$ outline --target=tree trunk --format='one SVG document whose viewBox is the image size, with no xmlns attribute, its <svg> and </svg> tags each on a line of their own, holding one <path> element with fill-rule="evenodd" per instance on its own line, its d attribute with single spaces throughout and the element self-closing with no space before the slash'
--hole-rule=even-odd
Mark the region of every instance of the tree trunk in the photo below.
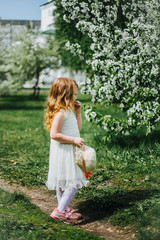
<svg viewBox="0 0 160 240">
<path fill-rule="evenodd" d="M 32 88 L 34 89 L 33 94 L 34 98 L 37 99 L 39 97 L 40 89 L 38 86 L 40 74 L 39 70 L 37 67 L 36 76 L 36 82 L 34 87 Z"/>
<path fill-rule="evenodd" d="M 33 88 L 33 95 L 36 100 L 39 96 L 40 90 L 40 88 L 38 86 L 39 81 L 39 77 L 38 77 L 35 84 Z"/>
</svg>

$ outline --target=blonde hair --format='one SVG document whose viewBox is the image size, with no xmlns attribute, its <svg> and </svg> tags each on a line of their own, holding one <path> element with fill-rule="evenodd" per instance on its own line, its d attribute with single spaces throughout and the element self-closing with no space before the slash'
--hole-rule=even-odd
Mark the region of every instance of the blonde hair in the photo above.
<svg viewBox="0 0 160 240">
<path fill-rule="evenodd" d="M 47 130 L 50 130 L 51 128 L 52 122 L 54 118 L 54 116 L 61 110 L 59 109 L 69 110 L 67 109 L 72 109 L 74 104 L 74 100 L 73 95 L 74 97 L 74 92 L 75 88 L 78 88 L 78 84 L 73 80 L 68 78 L 59 78 L 55 79 L 51 86 L 50 93 L 47 103 L 47 112 L 45 116 Z"/>
</svg>

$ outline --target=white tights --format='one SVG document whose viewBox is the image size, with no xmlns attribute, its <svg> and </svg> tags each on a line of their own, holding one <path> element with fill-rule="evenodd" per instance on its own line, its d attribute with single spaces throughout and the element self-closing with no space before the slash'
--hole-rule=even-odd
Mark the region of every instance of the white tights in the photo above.
<svg viewBox="0 0 160 240">
<path fill-rule="evenodd" d="M 56 192 L 58 203 L 58 209 L 60 212 L 64 212 L 74 197 L 77 191 L 77 189 L 75 188 L 69 188 L 63 191 L 60 187 L 59 190 L 58 188 Z"/>
</svg>

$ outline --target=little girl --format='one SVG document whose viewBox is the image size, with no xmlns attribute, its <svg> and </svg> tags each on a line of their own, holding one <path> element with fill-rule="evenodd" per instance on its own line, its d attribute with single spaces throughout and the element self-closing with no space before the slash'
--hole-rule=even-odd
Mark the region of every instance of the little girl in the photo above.
<svg viewBox="0 0 160 240">
<path fill-rule="evenodd" d="M 58 205 L 53 211 L 50 216 L 55 219 L 59 219 L 65 221 L 74 221 L 80 218 L 81 214 L 75 212 L 68 207 L 69 203 L 71 202 L 75 195 L 78 189 L 82 188 L 83 186 L 87 186 L 89 182 L 86 178 L 82 170 L 76 165 L 75 160 L 74 146 L 82 147 L 84 143 L 84 139 L 80 137 L 79 131 L 80 131 L 82 123 L 81 118 L 81 103 L 78 101 L 76 101 L 77 97 L 77 91 L 78 87 L 77 83 L 73 80 L 66 78 L 57 78 L 53 83 L 51 87 L 50 94 L 48 102 L 48 111 L 46 115 L 46 119 L 47 127 L 50 132 L 51 141 L 50 146 L 49 166 L 48 179 L 46 185 L 51 190 L 56 190 Z"/>
</svg>

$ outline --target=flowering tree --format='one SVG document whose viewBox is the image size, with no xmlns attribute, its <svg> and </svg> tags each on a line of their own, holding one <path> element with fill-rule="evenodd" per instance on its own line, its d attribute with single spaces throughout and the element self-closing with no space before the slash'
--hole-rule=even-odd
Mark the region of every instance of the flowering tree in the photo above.
<svg viewBox="0 0 160 240">
<path fill-rule="evenodd" d="M 159 70 L 160 64 L 160 0 L 131 0 L 127 1 L 121 0 L 88 0 L 84 1 L 72 0 L 62 0 L 61 3 L 64 9 L 64 20 L 69 23 L 73 20 L 76 24 L 76 28 L 81 32 L 88 35 L 92 41 L 88 45 L 88 52 L 84 52 L 80 41 L 75 42 L 69 41 L 66 44 L 67 48 L 75 55 L 78 55 L 81 59 L 85 61 L 87 67 L 88 79 L 82 90 L 92 95 L 92 101 L 107 106 L 110 104 L 115 104 L 121 109 L 126 111 L 127 115 L 123 120 L 116 119 L 109 115 L 102 115 L 94 109 L 90 107 L 86 108 L 85 114 L 87 119 L 98 124 L 102 125 L 108 134 L 116 133 L 129 134 L 135 128 L 145 126 L 147 135 L 153 130 L 155 125 L 160 120 L 160 74 Z"/>
<path fill-rule="evenodd" d="M 19 89 L 23 87 L 23 85 L 26 81 L 30 81 L 35 79 L 35 83 L 33 89 L 34 89 L 33 93 L 34 97 L 38 97 L 39 93 L 39 89 L 38 86 L 41 73 L 45 70 L 51 69 L 55 69 L 59 67 L 58 57 L 57 52 L 56 42 L 52 40 L 52 41 L 48 39 L 44 42 L 39 33 L 33 32 L 32 29 L 25 29 L 18 35 L 16 40 L 12 46 L 8 50 L 6 62 L 3 67 L 3 68 L 7 74 L 7 82 L 11 84 L 15 89 Z"/>
<path fill-rule="evenodd" d="M 4 65 L 5 66 L 7 54 L 7 47 L 8 47 L 6 42 L 5 40 L 7 33 L 6 29 L 4 29 L 0 28 L 0 96 L 4 96 L 10 94 L 11 90 L 13 90 L 12 86 L 11 85 L 6 79 L 7 78 L 5 69 Z"/>
<path fill-rule="evenodd" d="M 72 42 L 72 43 L 81 42 L 81 46 L 85 52 L 87 51 L 88 47 L 88 43 L 90 44 L 92 41 L 88 35 L 83 33 L 76 28 L 76 25 L 77 21 L 75 20 L 70 21 L 69 23 L 64 20 L 65 9 L 63 7 L 61 3 L 61 0 L 57 0 L 55 1 L 54 2 L 55 8 L 53 12 L 54 20 L 54 37 L 58 43 L 58 49 L 57 51 L 59 56 L 61 60 L 61 65 L 67 67 L 69 70 L 74 71 L 84 70 L 86 66 L 86 64 L 83 60 L 82 61 L 78 55 L 74 56 L 71 52 L 67 50 L 65 45 L 68 40 Z"/>
</svg>

